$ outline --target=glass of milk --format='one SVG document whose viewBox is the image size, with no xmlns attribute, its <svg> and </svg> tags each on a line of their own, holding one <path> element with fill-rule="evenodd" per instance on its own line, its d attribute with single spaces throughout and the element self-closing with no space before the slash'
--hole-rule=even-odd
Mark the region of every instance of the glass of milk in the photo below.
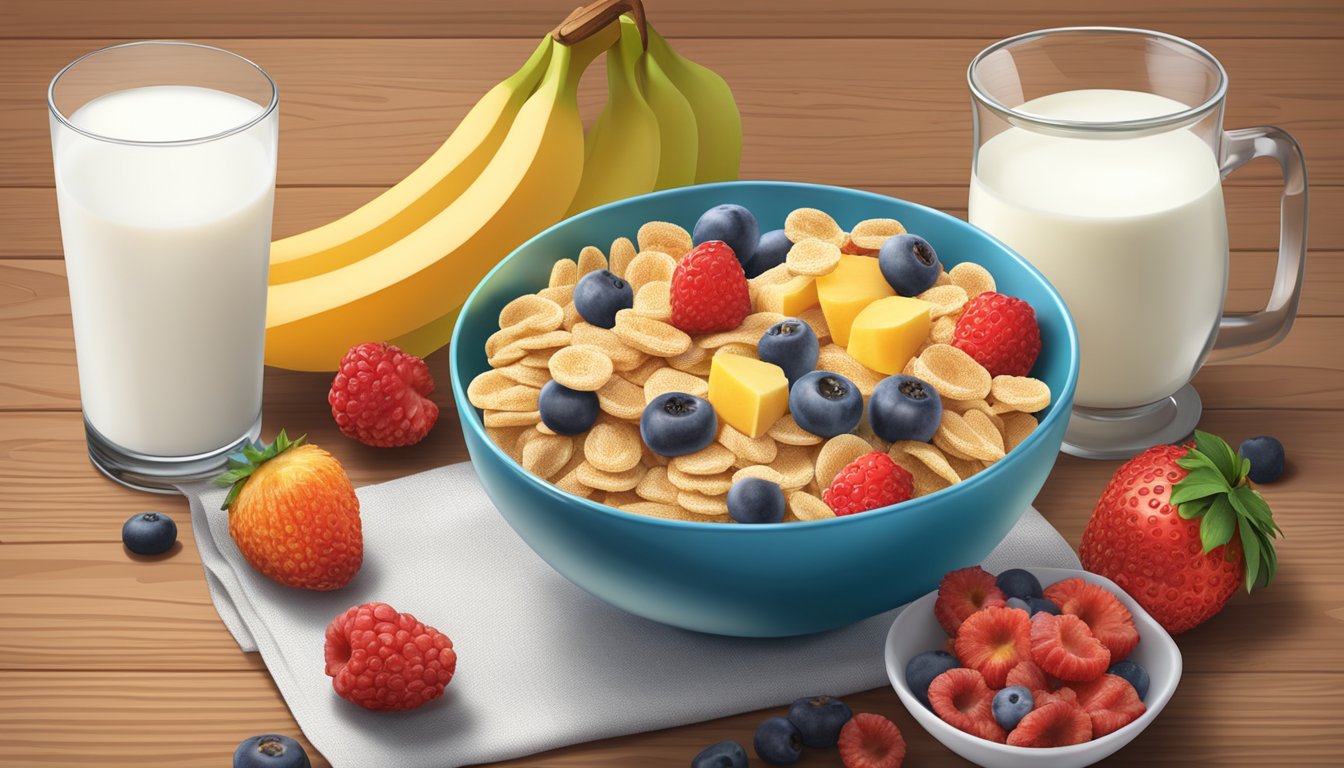
<svg viewBox="0 0 1344 768">
<path fill-rule="evenodd" d="M 214 476 L 225 465 L 227 456 L 258 436 L 261 419 L 264 327 L 277 139 L 277 90 L 271 78 L 253 62 L 218 48 L 177 42 L 140 42 L 97 50 L 69 64 L 54 77 L 48 93 L 56 189 L 74 328 L 81 398 L 89 453 L 95 466 L 113 479 L 141 490 L 171 492 L 176 484 Z"/>
<path fill-rule="evenodd" d="M 1223 131 L 1227 73 L 1210 53 L 1188 41 L 1158 32 L 1112 28 L 1066 28 L 1033 32 L 998 42 L 977 55 L 967 70 L 974 111 L 975 145 L 969 194 L 969 220 L 1015 249 L 1053 283 L 1068 304 L 1080 336 L 1081 370 L 1064 451 L 1089 458 L 1124 458 L 1155 444 L 1176 442 L 1188 436 L 1199 420 L 1202 405 L 1190 381 L 1206 360 L 1228 359 L 1267 349 L 1287 335 L 1297 310 L 1305 257 L 1307 182 L 1302 153 L 1291 136 L 1275 126 Z M 1220 181 L 1232 171 L 1256 157 L 1273 157 L 1282 171 L 1279 265 L 1266 309 L 1247 315 L 1223 314 L 1229 267 L 1228 233 Z"/>
</svg>

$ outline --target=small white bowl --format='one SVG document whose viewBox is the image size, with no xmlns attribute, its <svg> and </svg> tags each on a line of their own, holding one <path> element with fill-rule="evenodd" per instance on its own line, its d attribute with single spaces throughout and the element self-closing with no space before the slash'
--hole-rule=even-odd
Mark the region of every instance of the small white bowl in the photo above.
<svg viewBox="0 0 1344 768">
<path fill-rule="evenodd" d="M 888 676 L 899 697 L 914 718 L 941 743 L 962 757 L 986 768 L 1081 768 L 1101 761 L 1126 745 L 1154 720 L 1174 694 L 1182 672 L 1182 657 L 1173 639 L 1141 606 L 1108 578 L 1080 570 L 1030 567 L 1025 569 L 1034 574 L 1044 586 L 1069 578 L 1078 577 L 1111 591 L 1130 611 L 1140 635 L 1140 643 L 1129 658 L 1143 667 L 1151 678 L 1145 703 L 1147 710 L 1140 718 L 1115 732 L 1082 744 L 1052 748 L 1025 748 L 996 743 L 973 736 L 949 725 L 919 701 L 910 690 L 905 678 L 905 668 L 911 658 L 925 651 L 943 649 L 947 637 L 933 613 L 937 592 L 932 592 L 912 602 L 898 614 L 888 634 L 885 650 L 885 659 Z"/>
</svg>

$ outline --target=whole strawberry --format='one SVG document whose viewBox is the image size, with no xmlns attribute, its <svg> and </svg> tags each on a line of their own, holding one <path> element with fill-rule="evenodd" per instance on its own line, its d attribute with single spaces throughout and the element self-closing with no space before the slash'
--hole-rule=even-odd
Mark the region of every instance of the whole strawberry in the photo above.
<svg viewBox="0 0 1344 768">
<path fill-rule="evenodd" d="M 455 673 L 457 658 L 451 638 L 434 628 L 427 626 L 408 613 L 401 613 L 385 603 L 366 603 L 349 609 L 332 620 L 326 631 L 324 649 L 326 675 L 333 678 L 333 687 L 338 695 L 366 709 L 377 711 L 398 711 L 416 708 L 440 696 Z"/>
<path fill-rule="evenodd" d="M 1267 584 L 1276 570 L 1277 561 L 1272 541 L 1280 532 L 1264 499 L 1246 480 L 1250 462 L 1241 459 L 1221 438 L 1197 430 L 1193 446 L 1153 446 L 1121 466 L 1106 487 L 1089 520 L 1080 547 L 1081 562 L 1086 569 L 1112 579 L 1146 609 L 1171 634 L 1187 631 L 1215 615 L 1243 582 L 1248 593 L 1262 576 Z"/>
<path fill-rule="evenodd" d="M 1041 350 L 1041 336 L 1034 310 L 1026 301 L 987 290 L 968 302 L 954 329 L 952 345 L 963 350 L 995 376 L 1002 375 L 1025 376 L 1029 374 Z"/>
<path fill-rule="evenodd" d="M 369 342 L 352 347 L 342 359 L 328 396 L 333 416 L 342 433 L 364 444 L 376 447 L 396 447 L 414 444 L 423 439 L 434 425 L 439 415 L 438 406 L 428 397 L 434 391 L 434 382 L 425 361 L 390 344 Z"/>
<path fill-rule="evenodd" d="M 693 248 L 684 255 L 675 270 L 671 282 L 671 324 L 685 332 L 695 334 L 732 330 L 740 325 L 752 309 L 746 276 L 733 251 L 723 241 L 708 241 Z"/>
<path fill-rule="evenodd" d="M 823 500 L 837 516 L 849 515 L 906 501 L 913 496 L 913 477 L 909 471 L 897 464 L 883 451 L 874 451 L 858 458 L 842 469 L 823 493 Z"/>
<path fill-rule="evenodd" d="M 251 446 L 229 458 L 230 470 L 215 480 L 215 484 L 232 486 L 222 508 L 228 511 L 230 535 L 249 564 L 260 573 L 286 586 L 322 591 L 337 589 L 349 583 L 362 565 L 363 540 L 358 498 L 342 466 L 332 455 L 314 445 L 304 443 L 304 436 L 290 442 L 283 429 L 270 446 Z"/>
</svg>

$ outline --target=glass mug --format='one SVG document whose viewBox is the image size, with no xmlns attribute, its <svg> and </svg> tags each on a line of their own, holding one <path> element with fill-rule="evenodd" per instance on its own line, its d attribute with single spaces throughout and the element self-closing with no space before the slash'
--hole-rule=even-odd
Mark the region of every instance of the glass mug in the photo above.
<svg viewBox="0 0 1344 768">
<path fill-rule="evenodd" d="M 1092 27 L 1042 30 L 999 41 L 976 56 L 968 67 L 975 131 L 968 220 L 1006 243 L 1034 265 L 1059 289 L 1077 325 L 1081 354 L 1080 377 L 1063 451 L 1088 458 L 1125 458 L 1155 444 L 1177 442 L 1190 434 L 1200 418 L 1201 402 L 1190 382 L 1203 363 L 1248 355 L 1274 345 L 1288 333 L 1297 311 L 1305 258 L 1307 183 L 1302 153 L 1291 136 L 1276 126 L 1222 131 L 1227 75 L 1212 54 L 1184 39 L 1146 30 Z M 1279 259 L 1271 295 L 1265 310 L 1245 315 L 1223 314 L 1229 267 L 1228 234 L 1220 180 L 1258 156 L 1275 158 L 1283 175 Z"/>
</svg>

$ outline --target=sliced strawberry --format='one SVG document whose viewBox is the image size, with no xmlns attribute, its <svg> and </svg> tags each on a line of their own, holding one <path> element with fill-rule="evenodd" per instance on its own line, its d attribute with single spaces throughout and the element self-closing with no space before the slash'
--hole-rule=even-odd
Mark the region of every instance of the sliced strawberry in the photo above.
<svg viewBox="0 0 1344 768">
<path fill-rule="evenodd" d="M 1062 613 L 1074 615 L 1087 624 L 1094 637 L 1107 647 L 1113 659 L 1119 660 L 1127 657 L 1139 643 L 1140 637 L 1129 610 L 1109 590 L 1078 578 L 1071 578 L 1053 584 L 1045 590 L 1045 596 L 1059 607 Z"/>
<path fill-rule="evenodd" d="M 1076 703 L 1060 700 L 1056 700 L 1037 707 L 1023 719 L 1009 735 L 1007 741 L 1009 745 L 1023 747 L 1044 748 L 1065 746 L 1087 742 L 1093 737 L 1090 718 Z"/>
<path fill-rule="evenodd" d="M 1076 616 L 1066 614 L 1057 616 L 1043 612 L 1035 615 L 1031 620 L 1032 659 L 1048 674 L 1065 681 L 1086 681 L 1095 679 L 1104 673 L 1110 662 L 1110 654 L 1106 647 L 1092 635 L 1086 624 Z"/>
<path fill-rule="evenodd" d="M 1006 738 L 1006 733 L 993 717 L 992 710 L 993 691 L 989 688 L 981 674 L 977 670 L 966 668 L 956 668 L 944 672 L 934 679 L 929 688 L 929 701 L 935 713 L 946 722 L 958 729 L 976 736 L 1002 744 Z"/>
<path fill-rule="evenodd" d="M 1069 703 L 1078 703 L 1078 695 L 1072 687 L 1066 686 L 1062 686 L 1053 690 L 1033 690 L 1033 696 L 1034 702 L 1037 707 L 1041 706 L 1052 701 L 1061 701 Z"/>
<path fill-rule="evenodd" d="M 1020 662 L 1031 659 L 1031 623 L 1025 611 L 1004 607 L 988 607 L 969 616 L 960 626 L 955 643 L 956 655 L 963 665 L 976 669 L 984 676 L 987 685 L 994 689 L 1003 688 L 1009 672 Z"/>
<path fill-rule="evenodd" d="M 977 566 L 946 573 L 940 584 L 934 608 L 935 617 L 949 636 L 955 637 L 963 621 L 972 614 L 986 607 L 1004 607 L 1006 598 L 996 585 L 994 576 Z"/>
<path fill-rule="evenodd" d="M 1146 708 L 1129 682 L 1115 675 L 1106 674 L 1093 681 L 1075 684 L 1079 704 L 1091 719 L 1094 737 L 1099 737 L 1113 732 L 1137 719 L 1146 712 Z"/>
<path fill-rule="evenodd" d="M 1019 662 L 1009 671 L 1005 680 L 1005 687 L 1014 686 L 1022 686 L 1033 692 L 1041 690 L 1048 691 L 1054 689 L 1044 671 L 1033 661 L 1028 658 Z"/>
<path fill-rule="evenodd" d="M 860 713 L 853 716 L 841 729 L 838 742 L 839 755 L 845 768 L 901 768 L 906 752 L 906 744 L 898 727 L 886 717 L 871 713 Z"/>
</svg>

